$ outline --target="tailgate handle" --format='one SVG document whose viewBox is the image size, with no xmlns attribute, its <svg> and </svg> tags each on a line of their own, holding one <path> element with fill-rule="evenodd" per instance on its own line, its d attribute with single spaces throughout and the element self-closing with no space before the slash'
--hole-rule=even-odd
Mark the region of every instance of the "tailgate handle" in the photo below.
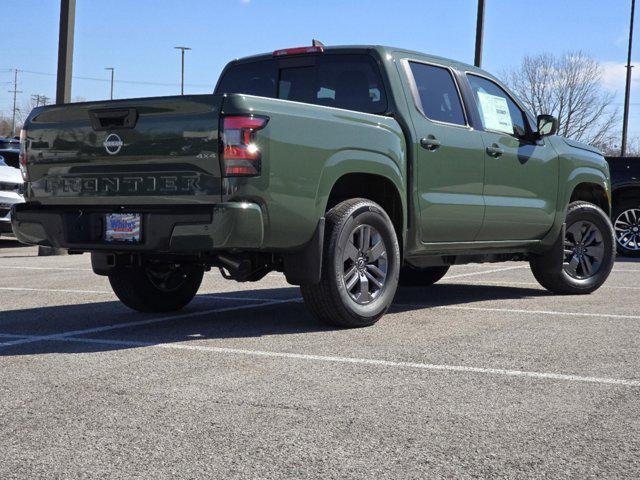
<svg viewBox="0 0 640 480">
<path fill-rule="evenodd" d="M 93 129 L 97 131 L 101 131 L 118 128 L 119 129 L 134 129 L 138 118 L 138 111 L 134 108 L 130 108 L 128 109 L 103 109 L 89 110 L 89 115 Z"/>
</svg>

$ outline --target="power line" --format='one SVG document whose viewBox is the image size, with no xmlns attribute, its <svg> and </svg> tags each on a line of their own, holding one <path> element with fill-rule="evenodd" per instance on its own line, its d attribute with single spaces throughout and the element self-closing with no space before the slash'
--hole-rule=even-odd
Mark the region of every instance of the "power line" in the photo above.
<svg viewBox="0 0 640 480">
<path fill-rule="evenodd" d="M 181 85 L 178 83 L 172 83 L 154 82 L 144 81 L 122 80 L 115 80 L 115 83 L 138 85 L 161 86 L 175 87 Z M 81 76 L 73 76 L 73 79 L 102 82 L 106 83 L 110 82 L 110 79 Z M 54 77 L 57 75 L 53 73 L 25 70 L 20 70 L 21 73 Z M 211 87 L 211 84 L 185 84 L 185 86 L 196 87 Z"/>
</svg>

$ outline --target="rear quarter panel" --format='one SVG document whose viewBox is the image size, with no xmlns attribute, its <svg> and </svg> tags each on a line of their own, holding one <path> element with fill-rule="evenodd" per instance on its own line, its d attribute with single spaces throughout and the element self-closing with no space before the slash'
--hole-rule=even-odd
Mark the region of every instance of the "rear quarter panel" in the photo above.
<svg viewBox="0 0 640 480">
<path fill-rule="evenodd" d="M 351 173 L 377 174 L 390 180 L 397 188 L 406 212 L 406 181 L 404 175 L 406 168 L 405 140 L 399 125 L 394 118 L 296 102 L 237 94 L 227 96 L 223 103 L 223 114 L 251 113 L 270 117 L 266 128 L 258 132 L 258 142 L 263 154 L 262 176 L 252 178 L 230 178 L 223 181 L 223 199 L 230 201 L 252 201 L 262 205 L 266 223 L 264 248 L 277 250 L 301 246 L 311 239 L 319 219 L 323 216 L 332 187 L 341 176 Z"/>
</svg>

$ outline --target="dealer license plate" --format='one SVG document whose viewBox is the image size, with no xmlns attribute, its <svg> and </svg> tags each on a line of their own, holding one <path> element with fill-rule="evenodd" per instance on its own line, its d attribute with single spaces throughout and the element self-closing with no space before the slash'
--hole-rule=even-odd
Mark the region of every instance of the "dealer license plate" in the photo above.
<svg viewBox="0 0 640 480">
<path fill-rule="evenodd" d="M 122 243 L 139 243 L 141 239 L 141 215 L 136 213 L 115 213 L 106 215 L 105 238 L 105 242 Z"/>
</svg>

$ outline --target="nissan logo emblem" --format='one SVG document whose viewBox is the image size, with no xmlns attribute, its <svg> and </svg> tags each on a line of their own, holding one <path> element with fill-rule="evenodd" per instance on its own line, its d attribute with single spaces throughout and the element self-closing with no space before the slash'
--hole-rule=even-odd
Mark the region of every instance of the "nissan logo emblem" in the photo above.
<svg viewBox="0 0 640 480">
<path fill-rule="evenodd" d="M 121 138 L 116 134 L 110 134 L 106 139 L 103 144 L 107 153 L 111 155 L 115 155 L 119 153 L 121 149 L 124 144 Z"/>
</svg>

